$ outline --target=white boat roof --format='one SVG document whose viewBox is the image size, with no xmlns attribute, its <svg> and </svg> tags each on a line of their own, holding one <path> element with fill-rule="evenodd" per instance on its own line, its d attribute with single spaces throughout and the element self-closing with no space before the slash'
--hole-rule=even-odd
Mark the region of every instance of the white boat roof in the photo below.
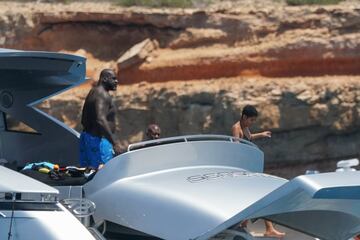
<svg viewBox="0 0 360 240">
<path fill-rule="evenodd" d="M 0 52 L 18 52 L 19 50 L 8 49 L 4 48 L 0 48 Z"/>
<path fill-rule="evenodd" d="M 58 194 L 58 190 L 34 179 L 12 170 L 3 166 L 0 166 L 0 192 L 23 193 L 37 193 L 54 194 Z"/>
</svg>

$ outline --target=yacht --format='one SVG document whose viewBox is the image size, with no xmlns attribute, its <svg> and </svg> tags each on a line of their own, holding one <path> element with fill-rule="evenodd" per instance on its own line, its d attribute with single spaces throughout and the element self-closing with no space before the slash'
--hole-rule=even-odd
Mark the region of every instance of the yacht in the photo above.
<svg viewBox="0 0 360 240">
<path fill-rule="evenodd" d="M 59 192 L 58 199 L 72 206 L 71 201 L 64 201 L 69 198 L 90 199 L 96 206 L 95 213 L 87 223 L 99 231 L 115 238 L 123 234 L 133 237 L 155 239 L 188 240 L 221 239 L 257 239 L 252 233 L 238 226 L 246 220 L 266 219 L 309 236 L 326 240 L 341 240 L 350 239 L 360 233 L 360 171 L 342 171 L 303 175 L 290 180 L 264 173 L 264 154 L 254 143 L 221 135 L 194 135 L 175 137 L 143 142 L 130 145 L 127 152 L 113 158 L 90 180 L 77 185 L 58 182 L 52 183 Z M 0 156 L 8 161 L 8 166 L 15 168 L 21 167 L 30 162 L 50 161 L 64 166 L 78 164 L 78 153 L 79 133 L 57 120 L 36 108 L 37 104 L 52 96 L 84 82 L 85 78 L 86 59 L 79 56 L 57 53 L 20 51 L 0 49 L 0 110 L 3 116 L 0 120 Z M 13 203 L 9 201 L 2 212 L 0 219 L 7 219 L 7 224 L 1 234 L 12 234 L 15 228 L 10 227 Z M 48 205 L 52 213 L 67 212 L 57 202 Z M 11 127 L 14 119 L 28 127 L 23 132 Z M 13 194 L 7 196 L 15 201 L 18 196 Z M 43 190 L 55 191 L 51 188 L 41 185 Z M 59 229 L 54 226 L 51 230 L 56 233 Z M 3 188 L 8 185 L 8 181 L 3 184 Z M 47 210 L 38 214 L 48 214 Z M 86 239 L 73 237 L 67 239 Z"/>
</svg>

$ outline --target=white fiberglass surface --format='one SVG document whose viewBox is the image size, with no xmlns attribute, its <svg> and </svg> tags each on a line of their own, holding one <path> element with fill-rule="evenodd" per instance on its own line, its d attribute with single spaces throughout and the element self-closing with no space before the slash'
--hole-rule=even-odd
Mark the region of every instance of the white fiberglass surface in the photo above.
<svg viewBox="0 0 360 240">
<path fill-rule="evenodd" d="M 57 190 L 47 185 L 22 174 L 5 167 L 1 166 L 0 167 L 0 192 L 14 192 L 18 193 L 22 192 L 27 193 L 40 193 L 57 194 L 58 192 Z"/>
<path fill-rule="evenodd" d="M 15 211 L 12 226 L 12 239 L 21 240 L 65 240 L 74 239 L 89 240 L 94 238 L 78 220 L 67 211 Z M 11 211 L 1 211 L 2 215 L 0 217 L 0 239 L 8 239 L 8 235 L 10 227 Z"/>
</svg>

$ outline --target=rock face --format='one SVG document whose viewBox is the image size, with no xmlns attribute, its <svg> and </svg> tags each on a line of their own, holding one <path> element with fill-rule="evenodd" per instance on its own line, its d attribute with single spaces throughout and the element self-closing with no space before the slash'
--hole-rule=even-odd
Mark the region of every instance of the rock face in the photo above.
<svg viewBox="0 0 360 240">
<path fill-rule="evenodd" d="M 151 60 L 135 65 L 118 74 L 122 83 L 134 83 L 143 81 L 154 82 L 163 82 L 171 80 L 186 80 L 241 76 L 256 76 L 279 77 L 337 75 L 359 75 L 360 11 L 356 4 L 346 4 L 337 6 L 317 7 L 288 7 L 267 1 L 263 10 L 258 10 L 257 6 L 246 5 L 239 3 L 243 7 L 221 8 L 212 8 L 205 10 L 168 10 L 126 9 L 104 4 L 72 4 L 66 5 L 52 4 L 3 4 L 0 22 L 0 45 L 12 48 L 75 52 L 80 49 L 91 59 L 89 72 L 97 76 L 97 71 L 91 70 L 93 61 L 113 62 L 112 66 L 116 67 L 115 62 L 130 48 L 148 38 L 157 40 L 161 47 Z"/>
<path fill-rule="evenodd" d="M 117 64 L 117 68 L 120 73 L 121 70 L 121 72 L 125 70 L 134 66 L 142 64 L 145 60 L 150 61 L 151 55 L 151 53 L 155 51 L 158 47 L 158 43 L 157 41 L 153 41 L 149 39 L 145 39 L 145 40 L 135 45 L 126 52 L 118 59 Z"/>
<path fill-rule="evenodd" d="M 143 140 L 145 127 L 150 123 L 155 122 L 161 126 L 163 137 L 185 134 L 213 133 L 230 135 L 232 124 L 239 119 L 242 107 L 247 104 L 253 104 L 258 108 L 260 115 L 257 123 L 251 130 L 255 132 L 262 130 L 271 130 L 273 134 L 271 139 L 259 140 L 255 142 L 265 152 L 266 160 L 266 166 L 270 169 L 279 169 L 278 165 L 295 165 L 300 163 L 305 166 L 321 168 L 319 170 L 335 170 L 335 162 L 327 162 L 331 160 L 360 156 L 360 77 L 345 77 L 341 78 L 333 77 L 309 77 L 307 78 L 286 78 L 282 79 L 254 78 L 250 79 L 242 78 L 234 78 L 185 82 L 173 82 L 152 84 L 142 83 L 124 87 L 120 87 L 116 95 L 116 102 L 119 109 L 118 133 L 124 145 Z M 81 130 L 79 123 L 81 105 L 89 89 L 81 88 L 54 98 L 43 105 L 43 109 L 76 129 Z M 292 176 L 300 173 L 292 170 L 292 172 L 281 172 L 283 176 Z M 298 84 L 287 84 L 295 80 Z"/>
<path fill-rule="evenodd" d="M 118 132 L 124 145 L 141 140 L 147 123 L 156 122 L 161 126 L 164 137 L 185 134 L 211 133 L 230 134 L 231 125 L 238 120 L 242 107 L 247 104 L 254 104 L 262 112 L 253 131 L 268 129 L 273 132 L 273 138 L 256 142 L 265 152 L 267 169 L 292 169 L 293 173 L 282 173 L 283 177 L 302 173 L 289 166 L 299 165 L 334 170 L 334 160 L 360 156 L 360 10 L 356 4 L 348 1 L 338 6 L 288 7 L 278 2 L 239 0 L 240 4 L 226 7 L 218 5 L 206 9 L 162 10 L 132 8 L 128 9 L 108 4 L 36 4 L 2 3 L 0 22 L 0 47 L 69 52 L 83 55 L 88 58 L 88 76 L 96 80 L 101 68 L 117 68 L 121 85 L 116 96 L 119 112 Z M 90 86 L 84 86 L 45 102 L 41 107 L 80 131 L 80 109 Z"/>
</svg>

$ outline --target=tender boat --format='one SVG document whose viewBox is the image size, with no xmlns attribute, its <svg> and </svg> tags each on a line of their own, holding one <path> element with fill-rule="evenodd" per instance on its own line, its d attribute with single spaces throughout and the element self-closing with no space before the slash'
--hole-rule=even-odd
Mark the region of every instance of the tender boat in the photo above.
<svg viewBox="0 0 360 240">
<path fill-rule="evenodd" d="M 129 145 L 128 151 L 112 159 L 89 181 L 83 185 L 56 187 L 60 192 L 59 199 L 71 197 L 88 198 L 97 205 L 91 224 L 105 233 L 123 234 L 160 239 L 182 240 L 187 239 L 201 240 L 206 239 L 255 239 L 247 230 L 237 228 L 240 223 L 247 219 L 258 219 L 263 218 L 317 238 L 328 240 L 346 240 L 360 233 L 360 171 L 342 171 L 299 176 L 291 180 L 281 178 L 263 173 L 264 161 L 264 153 L 252 143 L 227 136 L 209 135 L 196 135 L 168 138 Z M 22 166 L 29 162 L 51 161 L 63 165 L 76 165 L 78 160 L 78 133 L 36 108 L 36 104 L 53 95 L 77 85 L 85 80 L 85 59 L 77 56 L 55 53 L 0 50 L 0 110 L 4 117 L 0 119 L 0 148 L 1 156 L 9 161 L 11 166 Z M 30 133 L 14 131 L 8 127 L 9 116 L 31 127 L 34 131 Z M 9 210 L 5 214 L 8 220 Z"/>
<path fill-rule="evenodd" d="M 128 152 L 112 159 L 92 180 L 84 185 L 85 196 L 97 204 L 95 222 L 105 221 L 113 227 L 120 226 L 163 239 L 210 239 L 220 235 L 233 234 L 232 227 L 237 226 L 244 220 L 263 218 L 314 237 L 331 240 L 351 238 L 360 232 L 360 172 L 356 171 L 333 172 L 299 176 L 289 181 L 285 179 L 263 173 L 263 152 L 252 143 L 226 136 L 204 135 L 169 138 L 140 143 L 129 146 Z M 238 232 L 236 239 L 253 239 L 250 234 Z"/>
</svg>

